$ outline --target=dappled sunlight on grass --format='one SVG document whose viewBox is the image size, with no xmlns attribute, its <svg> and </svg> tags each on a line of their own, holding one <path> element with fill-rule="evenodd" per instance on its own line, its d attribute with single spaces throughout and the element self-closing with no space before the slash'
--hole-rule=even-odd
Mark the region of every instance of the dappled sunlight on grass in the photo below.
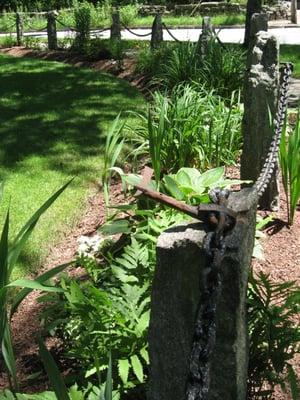
<svg viewBox="0 0 300 400">
<path fill-rule="evenodd" d="M 23 262 L 18 273 L 23 273 L 35 269 L 48 252 L 50 246 L 58 240 L 82 213 L 85 206 L 85 200 L 92 185 L 98 184 L 101 171 L 103 146 L 106 130 L 118 113 L 139 108 L 144 102 L 139 93 L 127 83 L 109 75 L 85 69 L 76 68 L 60 63 L 0 56 L 1 85 L 0 114 L 0 179 L 5 181 L 4 198 L 0 210 L 2 222 L 4 213 L 10 203 L 12 219 L 12 236 L 16 232 L 33 212 L 56 190 L 71 177 L 77 176 L 73 183 L 42 219 L 23 257 Z"/>
</svg>

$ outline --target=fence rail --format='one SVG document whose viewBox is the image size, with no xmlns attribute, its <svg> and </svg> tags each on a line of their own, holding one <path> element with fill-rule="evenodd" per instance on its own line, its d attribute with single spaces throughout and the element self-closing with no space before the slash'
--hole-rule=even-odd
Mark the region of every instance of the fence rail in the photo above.
<svg viewBox="0 0 300 400">
<path fill-rule="evenodd" d="M 53 50 L 54 43 L 57 43 L 57 25 L 58 25 L 68 31 L 76 33 L 76 35 L 80 35 L 80 31 L 75 27 L 70 25 L 61 19 L 57 11 L 53 10 L 48 12 L 28 12 L 6 13 L 0 14 L 0 18 L 7 15 L 15 15 L 15 22 L 5 28 L 9 34 L 16 33 L 18 46 L 20 44 L 21 46 L 25 29 L 27 33 L 47 32 L 48 42 L 51 41 Z M 110 31 L 110 38 L 120 40 L 122 29 L 130 33 L 130 34 L 139 38 L 144 38 L 151 37 L 151 48 L 157 48 L 164 39 L 163 34 L 164 32 L 168 34 L 171 39 L 179 43 L 182 42 L 162 20 L 159 13 L 155 16 L 152 28 L 146 33 L 137 32 L 121 21 L 119 10 L 115 9 L 113 12 L 112 25 L 109 27 L 97 29 L 97 28 L 90 29 L 89 33 L 100 35 L 106 31 Z M 41 16 L 46 17 L 47 23 L 44 27 L 35 27 L 31 17 L 29 22 L 26 16 Z M 213 30 L 213 37 L 224 47 L 215 30 Z M 49 29 L 51 32 L 51 39 L 49 39 Z"/>
</svg>

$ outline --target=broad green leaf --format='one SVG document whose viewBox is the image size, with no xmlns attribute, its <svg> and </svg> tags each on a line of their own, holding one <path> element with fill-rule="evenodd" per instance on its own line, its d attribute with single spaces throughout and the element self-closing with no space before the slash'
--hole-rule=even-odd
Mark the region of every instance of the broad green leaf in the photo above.
<svg viewBox="0 0 300 400">
<path fill-rule="evenodd" d="M 141 362 L 137 355 L 134 355 L 130 357 L 132 367 L 135 374 L 138 379 L 142 384 L 144 380 L 143 367 Z"/>
<path fill-rule="evenodd" d="M 36 282 L 42 283 L 47 281 L 64 270 L 64 269 L 73 264 L 73 262 L 69 262 L 55 267 L 41 275 L 36 278 L 35 279 Z M 33 289 L 29 288 L 24 288 L 13 298 L 13 301 L 10 312 L 11 317 L 16 310 L 18 306 L 23 300 Z"/>
<path fill-rule="evenodd" d="M 184 197 L 183 193 L 181 191 L 178 187 L 177 183 L 176 182 L 173 178 L 169 176 L 165 176 L 164 179 L 165 185 L 170 194 L 176 199 L 178 200 L 182 200 Z"/>
<path fill-rule="evenodd" d="M 211 169 L 205 172 L 201 175 L 201 179 L 197 179 L 197 185 L 206 187 L 207 188 L 211 188 L 217 186 L 219 181 L 221 180 L 224 175 L 225 169 L 224 167 L 220 167 L 212 169 Z"/>
<path fill-rule="evenodd" d="M 19 279 L 17 280 L 16 280 L 7 285 L 6 287 L 23 287 L 28 288 L 34 290 L 39 290 L 52 292 L 63 293 L 64 291 L 63 289 L 51 286 L 45 286 L 38 282 L 34 280 L 23 279 Z"/>
<path fill-rule="evenodd" d="M 142 177 L 140 175 L 132 174 L 127 174 L 129 175 L 124 175 L 124 181 L 129 185 L 134 186 L 141 183 Z"/>
<path fill-rule="evenodd" d="M 199 170 L 195 168 L 190 168 L 184 167 L 179 170 L 184 172 L 188 175 L 191 182 L 193 184 L 200 175 L 201 175 Z"/>
<path fill-rule="evenodd" d="M 190 187 L 192 186 L 192 182 L 191 178 L 188 174 L 184 169 L 181 169 L 177 172 L 176 177 L 176 181 L 178 182 L 179 186 L 185 186 Z"/>
<path fill-rule="evenodd" d="M 106 224 L 101 227 L 100 230 L 103 233 L 107 235 L 113 235 L 123 233 L 130 233 L 131 229 L 130 224 L 128 220 L 123 219 L 121 220 L 116 220 L 112 222 Z"/>
<path fill-rule="evenodd" d="M 51 354 L 47 349 L 41 338 L 38 339 L 39 349 L 39 353 L 45 369 L 49 378 L 52 387 L 56 395 L 58 400 L 70 400 L 68 394 L 67 389 L 61 375 L 55 362 Z"/>
<path fill-rule="evenodd" d="M 119 359 L 118 362 L 118 369 L 119 375 L 122 380 L 124 384 L 126 384 L 128 380 L 129 371 L 130 367 L 130 364 L 128 359 Z"/>
</svg>

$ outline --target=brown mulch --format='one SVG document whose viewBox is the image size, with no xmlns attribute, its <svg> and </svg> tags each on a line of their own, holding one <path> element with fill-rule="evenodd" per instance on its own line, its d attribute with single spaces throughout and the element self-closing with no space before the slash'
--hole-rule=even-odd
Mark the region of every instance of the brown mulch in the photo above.
<svg viewBox="0 0 300 400">
<path fill-rule="evenodd" d="M 300 283 L 300 208 L 296 212 L 294 223 L 292 227 L 288 227 L 286 223 L 286 202 L 282 192 L 279 212 L 275 213 L 276 217 L 274 221 L 266 231 L 266 238 L 262 240 L 265 257 L 265 261 L 253 260 L 253 267 L 255 271 L 262 271 L 269 274 L 276 282 L 294 280 Z M 22 304 L 13 319 L 12 326 L 17 363 L 22 390 L 29 392 L 35 392 L 48 388 L 44 378 L 31 382 L 27 382 L 27 375 L 41 369 L 41 365 L 38 359 L 37 345 L 34 339 L 40 329 L 38 317 L 41 306 L 37 301 L 38 293 L 32 292 Z M 104 220 L 105 211 L 102 193 L 98 192 L 89 197 L 86 211 L 82 219 L 77 225 L 66 237 L 61 244 L 53 248 L 43 267 L 43 271 L 49 269 L 56 265 L 66 262 L 73 258 L 77 247 L 77 239 L 82 235 L 91 235 Z M 25 56 L 65 62 L 81 67 L 89 67 L 106 71 L 129 81 L 145 93 L 145 77 L 134 77 L 134 62 L 131 58 L 124 62 L 124 70 L 120 71 L 112 60 L 90 61 L 71 56 L 66 52 L 42 52 L 21 48 L 1 49 L 0 52 L 10 55 L 21 57 Z M 6 376 L 0 364 L 0 389 L 8 386 Z M 120 197 L 120 185 L 115 185 L 112 190 L 114 201 L 118 202 L 122 201 Z M 56 349 L 59 353 L 62 347 L 59 341 L 52 339 L 47 342 L 48 347 Z M 291 396 L 277 390 L 273 400 L 290 400 Z M 295 366 L 297 373 L 300 379 L 300 360 L 296 359 Z M 69 371 L 69 366 L 65 364 L 65 373 Z M 234 175 L 236 171 L 229 171 L 230 176 Z M 262 212 L 261 211 L 261 216 L 269 213 Z M 73 269 L 72 273 L 77 274 Z"/>
</svg>

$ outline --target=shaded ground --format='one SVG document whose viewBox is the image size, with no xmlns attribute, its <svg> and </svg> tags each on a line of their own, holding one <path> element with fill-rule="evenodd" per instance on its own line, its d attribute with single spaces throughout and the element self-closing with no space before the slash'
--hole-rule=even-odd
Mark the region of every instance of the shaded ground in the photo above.
<svg viewBox="0 0 300 400">
<path fill-rule="evenodd" d="M 30 243 L 23 254 L 17 269 L 17 277 L 37 269 L 59 237 L 75 223 L 80 215 L 81 205 L 86 199 L 91 187 L 98 186 L 103 164 L 103 151 L 107 129 L 121 111 L 121 117 L 130 121 L 127 110 L 141 110 L 145 102 L 138 90 L 124 80 L 116 78 L 110 74 L 85 68 L 76 68 L 65 63 L 49 62 L 38 59 L 10 57 L 6 55 L 0 55 L 0 72 L 1 76 L 0 95 L 0 181 L 5 181 L 4 196 L 0 205 L 0 220 L 2 222 L 9 204 L 11 220 L 10 237 L 14 236 L 27 220 L 46 199 L 60 187 L 72 178 L 76 177 L 72 184 L 46 213 L 35 230 Z"/>
</svg>

